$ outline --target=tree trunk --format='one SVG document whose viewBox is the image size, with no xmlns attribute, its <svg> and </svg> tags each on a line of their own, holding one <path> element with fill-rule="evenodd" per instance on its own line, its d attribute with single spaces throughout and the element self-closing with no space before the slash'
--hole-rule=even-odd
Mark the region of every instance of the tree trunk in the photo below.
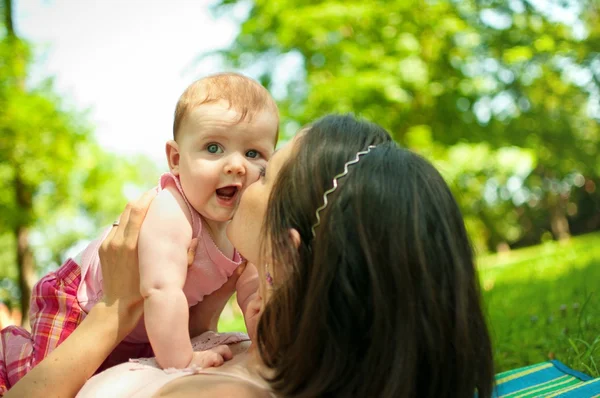
<svg viewBox="0 0 600 398">
<path fill-rule="evenodd" d="M 29 224 L 33 210 L 32 194 L 21 180 L 21 176 L 19 171 L 19 167 L 16 167 L 16 174 L 14 182 L 14 186 L 18 208 L 20 209 L 22 215 L 18 220 L 14 232 L 16 240 L 17 260 L 19 284 L 21 296 L 22 325 L 29 329 L 29 307 L 32 288 L 35 281 L 35 266 L 34 257 L 29 242 Z"/>
<path fill-rule="evenodd" d="M 569 239 L 571 235 L 568 220 L 566 214 L 566 204 L 560 195 L 549 194 L 548 201 L 548 206 L 550 213 L 550 221 L 552 233 L 555 239 L 560 241 Z"/>
<path fill-rule="evenodd" d="M 34 257 L 29 244 L 29 229 L 33 208 L 32 193 L 21 179 L 21 175 L 19 171 L 18 160 L 15 160 L 16 164 L 15 167 L 16 173 L 14 184 L 17 206 L 21 216 L 17 220 L 13 228 L 13 232 L 16 239 L 16 244 L 18 275 L 19 287 L 21 291 L 22 326 L 29 328 L 29 307 L 32 287 L 35 282 L 35 266 Z M 19 39 L 14 29 L 13 11 L 13 0 L 3 0 L 4 10 L 4 23 L 6 27 L 6 31 L 9 44 L 13 46 L 16 58 L 23 55 L 19 46 Z M 15 82 L 17 90 L 24 90 L 25 86 L 25 77 L 17 74 Z"/>
<path fill-rule="evenodd" d="M 29 307 L 31 295 L 31 291 L 36 279 L 35 272 L 35 264 L 33 254 L 30 248 L 29 241 L 29 231 L 27 227 L 23 226 L 18 226 L 15 232 L 17 243 L 17 257 L 19 285 L 21 293 L 21 300 L 20 300 L 22 315 L 22 320 L 21 324 L 27 329 L 29 329 Z"/>
<path fill-rule="evenodd" d="M 10 39 L 15 38 L 15 34 L 13 20 L 13 13 L 12 0 L 4 0 L 5 16 L 5 20 L 4 22 L 7 30 L 7 34 Z"/>
</svg>

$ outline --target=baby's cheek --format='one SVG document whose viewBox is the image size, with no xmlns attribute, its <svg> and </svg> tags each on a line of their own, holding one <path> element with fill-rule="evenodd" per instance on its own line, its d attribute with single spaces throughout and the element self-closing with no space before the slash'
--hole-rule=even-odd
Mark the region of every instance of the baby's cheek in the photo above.
<svg viewBox="0 0 600 398">
<path fill-rule="evenodd" d="M 260 171 L 265 167 L 266 167 L 266 162 L 261 163 L 257 162 L 253 163 L 248 167 L 247 172 L 247 177 L 248 185 L 255 182 L 259 179 L 260 175 Z"/>
</svg>

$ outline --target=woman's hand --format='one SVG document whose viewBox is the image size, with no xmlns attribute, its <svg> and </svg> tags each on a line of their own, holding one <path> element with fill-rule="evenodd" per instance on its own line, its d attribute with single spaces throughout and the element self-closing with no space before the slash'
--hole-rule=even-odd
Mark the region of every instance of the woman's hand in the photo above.
<svg viewBox="0 0 600 398">
<path fill-rule="evenodd" d="M 139 320 L 143 311 L 142 298 L 140 294 L 137 249 L 137 242 L 141 226 L 150 203 L 156 194 L 154 190 L 143 195 L 139 200 L 129 203 L 120 218 L 120 225 L 113 227 L 101 245 L 99 252 L 103 274 L 103 301 L 97 303 L 70 336 L 27 374 L 7 393 L 4 397 L 74 397 L 83 385 L 94 373 L 106 358 L 129 332 L 133 329 Z"/>
<path fill-rule="evenodd" d="M 138 255 L 138 239 L 141 226 L 151 202 L 156 195 L 156 189 L 147 192 L 139 199 L 128 204 L 119 219 L 119 225 L 114 226 L 102 243 L 99 250 L 99 255 L 102 268 L 103 280 L 103 302 L 106 306 L 118 308 L 119 320 L 122 327 L 131 331 L 141 317 L 143 310 L 143 301 L 140 291 Z"/>
</svg>

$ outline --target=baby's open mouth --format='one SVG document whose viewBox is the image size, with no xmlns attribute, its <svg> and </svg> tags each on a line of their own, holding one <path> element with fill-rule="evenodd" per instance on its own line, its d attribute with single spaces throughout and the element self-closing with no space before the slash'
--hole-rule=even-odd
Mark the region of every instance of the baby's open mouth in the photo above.
<svg viewBox="0 0 600 398">
<path fill-rule="evenodd" d="M 216 190 L 216 193 L 218 197 L 224 200 L 229 200 L 233 199 L 236 195 L 240 189 L 236 186 L 225 186 L 227 187 L 223 187 Z"/>
</svg>

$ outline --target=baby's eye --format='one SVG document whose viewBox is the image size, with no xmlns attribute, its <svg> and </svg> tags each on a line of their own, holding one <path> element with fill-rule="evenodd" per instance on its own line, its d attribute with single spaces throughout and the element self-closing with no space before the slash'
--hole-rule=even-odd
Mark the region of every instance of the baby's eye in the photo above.
<svg viewBox="0 0 600 398">
<path fill-rule="evenodd" d="M 250 150 L 246 152 L 246 156 L 249 158 L 254 159 L 258 158 L 261 155 L 255 150 Z"/>
<path fill-rule="evenodd" d="M 207 146 L 207 150 L 208 152 L 213 154 L 222 153 L 223 151 L 221 147 L 217 144 L 213 143 Z"/>
</svg>

